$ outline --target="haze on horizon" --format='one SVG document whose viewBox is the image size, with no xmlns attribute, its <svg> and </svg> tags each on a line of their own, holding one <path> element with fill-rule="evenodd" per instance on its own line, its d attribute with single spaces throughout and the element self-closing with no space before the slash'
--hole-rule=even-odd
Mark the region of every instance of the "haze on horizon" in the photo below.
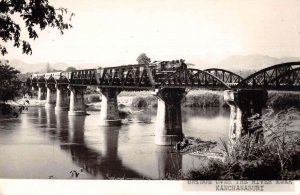
<svg viewBox="0 0 300 195">
<path fill-rule="evenodd" d="M 153 60 L 185 59 L 189 62 L 196 63 L 200 61 L 211 63 L 216 63 L 227 57 L 234 55 L 267 55 L 275 57 L 300 57 L 300 0 L 287 0 L 283 1 L 265 0 L 192 0 L 187 1 L 181 0 L 154 0 L 150 1 L 142 0 L 116 0 L 112 1 L 102 0 L 49 0 L 51 4 L 60 7 L 66 7 L 71 12 L 75 13 L 72 22 L 73 28 L 61 36 L 58 31 L 47 29 L 39 34 L 39 38 L 34 41 L 30 40 L 34 54 L 27 56 L 21 53 L 21 49 L 17 49 L 7 44 L 9 54 L 4 56 L 5 59 L 17 59 L 29 63 L 47 62 L 52 63 L 64 62 L 71 65 L 84 64 L 102 64 L 107 66 L 136 63 L 136 59 L 139 54 L 144 52 Z"/>
</svg>

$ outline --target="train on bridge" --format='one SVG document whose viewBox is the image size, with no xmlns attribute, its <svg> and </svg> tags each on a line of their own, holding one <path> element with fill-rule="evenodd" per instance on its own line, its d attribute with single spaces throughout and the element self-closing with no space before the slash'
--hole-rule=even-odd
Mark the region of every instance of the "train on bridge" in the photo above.
<svg viewBox="0 0 300 195">
<path fill-rule="evenodd" d="M 154 83 L 154 80 L 161 80 L 164 76 L 169 75 L 178 71 L 188 69 L 187 65 L 183 59 L 178 60 L 166 61 L 154 61 L 153 63 L 145 64 L 126 65 L 114 67 L 100 67 L 97 69 L 89 69 L 69 71 L 43 73 L 39 74 L 32 74 L 30 78 L 27 79 L 27 85 L 32 85 L 30 86 L 36 87 L 38 83 L 53 83 L 81 85 L 98 85 L 110 83 L 114 83 L 114 82 L 109 82 L 115 80 L 115 81 L 115 84 L 124 86 L 124 84 L 130 85 L 133 84 L 140 78 L 140 79 L 144 77 L 144 83 L 147 79 L 148 86 L 153 86 L 150 82 Z M 143 82 L 138 82 L 141 84 Z"/>
<path fill-rule="evenodd" d="M 167 72 L 174 72 L 180 70 L 187 69 L 187 65 L 183 59 L 179 59 L 181 60 L 163 61 L 154 61 L 153 63 L 149 63 L 148 66 L 153 70 L 157 70 L 157 72 L 162 72 L 160 73 Z M 70 80 L 72 72 L 80 71 L 82 70 L 75 70 L 73 71 L 68 71 L 54 72 L 46 73 L 32 74 L 31 78 L 40 77 L 44 77 L 47 79 L 51 76 L 52 76 L 56 79 L 60 79 L 58 78 L 63 75 L 69 78 Z M 133 68 L 139 66 L 146 66 L 143 64 L 137 64 L 135 65 L 126 65 L 114 67 L 106 67 L 104 68 L 100 67 L 97 69 L 83 69 L 86 70 L 98 70 L 98 72 L 102 70 L 103 69 L 109 69 L 114 68 L 112 69 L 118 68 L 122 69 L 122 68 L 126 69 L 129 67 Z"/>
</svg>

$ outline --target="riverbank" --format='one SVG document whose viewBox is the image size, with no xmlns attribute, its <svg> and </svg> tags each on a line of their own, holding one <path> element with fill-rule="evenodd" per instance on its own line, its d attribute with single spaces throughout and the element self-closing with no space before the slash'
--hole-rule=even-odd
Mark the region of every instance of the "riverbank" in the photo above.
<svg viewBox="0 0 300 195">
<path fill-rule="evenodd" d="M 195 168 L 186 173 L 180 173 L 172 178 L 174 179 L 203 180 L 238 180 L 242 179 L 247 180 L 300 180 L 300 132 L 298 128 L 293 129 L 297 123 L 296 121 L 300 119 L 300 112 L 294 108 L 292 109 L 283 110 L 275 114 L 273 110 L 269 110 L 266 114 L 262 116 L 262 120 L 259 122 L 262 126 L 262 131 L 265 139 L 257 141 L 255 135 L 242 137 L 232 144 L 229 140 L 221 140 L 219 158 L 209 158 L 206 151 L 209 151 L 215 148 L 214 143 L 205 142 L 195 140 L 198 144 L 202 142 L 204 146 L 207 145 L 207 149 L 200 147 L 199 150 L 196 144 L 194 147 L 197 153 L 204 153 L 209 159 L 207 164 Z"/>
<path fill-rule="evenodd" d="M 183 101 L 182 106 L 185 107 L 228 107 L 227 103 L 224 101 L 223 92 L 221 91 L 199 90 L 193 90 L 188 92 L 188 93 Z M 268 91 L 268 100 L 265 107 L 272 107 L 276 109 L 281 109 L 293 107 L 300 108 L 300 93 L 298 92 L 272 91 Z M 150 107 L 157 107 L 157 98 L 148 91 L 144 91 L 140 92 L 121 92 L 118 98 L 121 103 L 125 105 L 139 108 Z"/>
<path fill-rule="evenodd" d="M 222 91 L 200 90 L 190 90 L 182 102 L 182 107 L 228 107 L 227 103 L 224 100 L 223 93 Z M 118 104 L 122 107 L 146 108 L 149 107 L 157 107 L 157 98 L 149 91 L 122 91 L 118 97 Z M 265 107 L 272 107 L 276 109 L 290 108 L 291 107 L 300 108 L 300 92 L 268 91 L 268 100 Z M 86 104 L 93 107 L 100 106 L 101 98 L 101 94 L 94 92 L 90 92 L 84 96 Z M 28 100 L 29 102 L 28 106 L 42 106 L 45 102 L 45 100 L 40 101 L 33 99 L 27 98 L 29 99 L 22 99 L 16 102 L 11 101 L 7 103 L 15 106 L 20 105 L 24 105 L 24 101 Z"/>
</svg>

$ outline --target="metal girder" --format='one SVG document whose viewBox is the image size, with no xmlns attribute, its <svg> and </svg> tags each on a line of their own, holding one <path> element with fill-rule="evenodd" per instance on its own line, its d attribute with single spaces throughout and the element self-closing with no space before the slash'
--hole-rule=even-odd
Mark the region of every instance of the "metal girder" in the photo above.
<svg viewBox="0 0 300 195">
<path fill-rule="evenodd" d="M 269 81 L 267 86 L 264 86 L 264 88 L 268 89 L 277 90 L 281 90 L 296 91 L 300 91 L 300 67 L 293 69 L 288 71 Z"/>
<path fill-rule="evenodd" d="M 296 68 L 300 67 L 300 62 L 291 62 L 287 63 L 284 63 L 271 66 L 267 68 L 261 70 L 249 76 L 240 82 L 236 87 L 237 88 L 264 88 L 268 86 L 270 81 L 274 80 L 274 79 L 283 74 Z M 277 79 L 276 82 L 279 82 Z"/>
<path fill-rule="evenodd" d="M 87 69 L 85 70 L 76 70 L 71 72 L 67 72 L 65 76 L 69 81 L 71 86 L 72 85 L 97 85 L 97 81 L 96 77 L 97 71 L 96 69 Z"/>
<path fill-rule="evenodd" d="M 203 70 L 207 72 L 208 72 L 213 75 L 220 79 L 221 80 L 229 86 L 235 86 L 239 84 L 243 79 L 243 78 L 235 73 L 232 72 L 227 70 L 216 68 L 211 68 Z"/>
<path fill-rule="evenodd" d="M 124 89 L 131 89 L 135 87 L 138 91 L 140 87 L 141 88 L 151 88 L 155 86 L 153 75 L 153 69 L 146 65 L 132 65 L 128 66 L 112 67 L 100 69 L 97 70 L 96 77 L 97 83 L 99 87 L 111 87 L 116 88 L 116 87 Z"/>
<path fill-rule="evenodd" d="M 221 80 L 215 76 L 205 71 L 200 70 L 196 69 L 183 69 L 185 70 L 181 70 L 169 75 L 163 79 L 161 83 L 158 84 L 159 87 L 164 88 L 192 88 L 190 89 L 199 88 L 220 89 L 230 89 L 230 87 L 225 83 Z"/>
</svg>

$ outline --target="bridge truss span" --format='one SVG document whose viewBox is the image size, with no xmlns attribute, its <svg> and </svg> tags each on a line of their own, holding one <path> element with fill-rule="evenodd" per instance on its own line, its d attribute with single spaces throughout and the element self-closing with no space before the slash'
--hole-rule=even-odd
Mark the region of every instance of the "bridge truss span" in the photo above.
<svg viewBox="0 0 300 195">
<path fill-rule="evenodd" d="M 260 88 L 267 89 L 271 87 L 273 89 L 278 89 L 275 87 L 286 85 L 286 83 L 279 83 L 279 82 L 284 80 L 280 79 L 282 80 L 278 79 L 283 75 L 291 73 L 296 69 L 300 67 L 300 62 L 289 62 L 287 63 L 277 64 L 261 70 L 249 76 L 241 81 L 236 87 L 237 88 Z M 282 91 L 282 89 L 284 88 L 280 87 Z"/>
<path fill-rule="evenodd" d="M 167 76 L 167 77 L 163 79 L 159 86 L 165 88 L 186 88 L 195 89 L 199 88 L 220 89 L 230 89 L 230 88 L 227 84 L 217 77 L 213 75 L 208 72 L 197 69 L 183 69 L 185 70 L 180 70 Z"/>
<path fill-rule="evenodd" d="M 268 89 L 273 89 L 291 91 L 300 91 L 300 67 L 293 69 L 286 72 L 271 80 L 266 87 Z"/>
<path fill-rule="evenodd" d="M 134 89 L 138 90 L 143 89 L 150 89 L 154 87 L 155 83 L 153 76 L 154 71 L 148 66 L 146 65 L 128 65 L 130 66 L 110 67 L 97 70 L 96 78 L 98 86 L 100 87 L 113 88 L 118 88 L 130 90 Z"/>
<path fill-rule="evenodd" d="M 239 84 L 244 78 L 237 74 L 227 70 L 216 68 L 211 68 L 203 70 L 207 72 L 208 72 L 221 80 L 229 86 L 235 86 Z"/>
</svg>

